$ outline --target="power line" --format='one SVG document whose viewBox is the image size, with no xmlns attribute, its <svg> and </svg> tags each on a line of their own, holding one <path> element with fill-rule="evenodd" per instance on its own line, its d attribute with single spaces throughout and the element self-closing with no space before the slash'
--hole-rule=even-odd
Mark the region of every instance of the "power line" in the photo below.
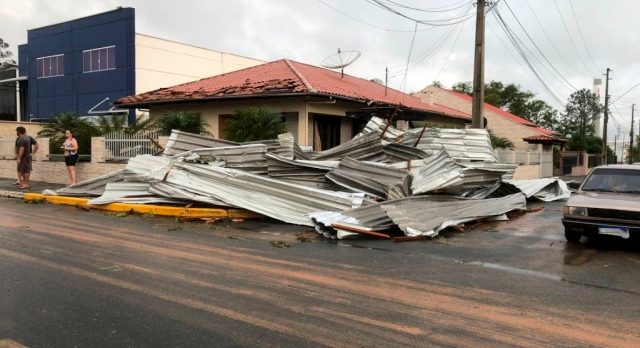
<svg viewBox="0 0 640 348">
<path fill-rule="evenodd" d="M 526 0 L 527 4 L 534 16 L 539 25 L 552 45 L 556 51 L 570 68 L 571 68 L 577 73 L 583 76 L 588 77 L 592 77 L 592 76 L 584 74 L 579 71 L 571 64 L 568 61 L 562 54 L 551 39 L 544 27 L 535 13 L 528 0 Z"/>
<path fill-rule="evenodd" d="M 413 33 L 415 31 L 409 30 L 398 30 L 385 28 L 372 24 L 365 22 L 346 13 L 341 11 L 334 7 L 328 4 L 321 0 L 317 0 L 324 5 L 345 16 L 363 24 L 379 29 L 390 32 L 392 32 Z M 431 27 L 433 28 L 422 29 L 418 31 L 426 31 L 434 29 L 436 27 Z"/>
<path fill-rule="evenodd" d="M 462 16 L 456 16 L 445 19 L 425 20 L 419 20 L 402 13 L 390 7 L 385 4 L 380 0 L 364 0 L 369 3 L 384 10 L 392 13 L 420 24 L 431 26 L 447 26 L 454 25 L 467 20 L 475 16 L 472 14 L 466 14 Z"/>
<path fill-rule="evenodd" d="M 416 21 L 415 26 L 414 33 L 410 47 L 409 52 L 407 59 L 407 71 L 410 60 L 412 52 L 418 25 Z M 402 89 L 403 93 L 403 102 L 404 100 L 404 95 L 405 95 L 404 91 L 404 87 L 406 87 L 406 81 L 407 73 L 405 69 L 405 74 L 400 86 Z M 396 93 L 396 96 L 395 96 L 393 101 L 395 102 L 395 100 L 400 93 Z"/>
<path fill-rule="evenodd" d="M 400 4 L 396 2 L 390 0 L 386 0 L 386 2 L 390 3 L 392 7 L 393 6 L 423 12 L 428 12 L 432 13 L 437 12 L 446 12 L 455 10 L 465 6 L 465 4 L 461 5 L 462 6 L 454 7 L 449 9 L 445 9 L 445 8 L 455 6 L 462 3 L 468 3 L 468 0 L 464 0 L 454 4 L 446 6 L 430 9 L 422 9 L 408 6 Z"/>
<path fill-rule="evenodd" d="M 554 0 L 557 10 L 560 16 L 565 29 L 570 39 L 575 50 L 584 66 L 587 71 L 589 71 L 577 48 L 577 47 L 574 42 L 568 29 L 561 13 L 559 7 L 557 3 L 557 0 Z"/>
<path fill-rule="evenodd" d="M 455 48 L 461 33 L 462 32 L 464 27 L 464 22 L 463 24 L 462 22 L 460 31 L 459 31 L 457 36 L 447 57 L 442 67 L 436 77 L 435 80 L 437 80 L 442 72 L 448 61 L 452 53 Z"/>
<path fill-rule="evenodd" d="M 591 55 L 585 40 L 582 33 L 573 5 L 571 0 L 569 0 L 570 5 L 579 31 L 581 37 L 586 50 L 592 62 L 596 68 L 598 72 L 602 72 L 602 70 L 598 68 L 592 56 Z"/>
<path fill-rule="evenodd" d="M 558 75 L 571 87 L 574 91 L 577 90 L 568 80 L 566 80 L 547 58 L 537 45 L 533 40 L 519 20 L 515 14 L 510 7 L 507 1 L 505 0 L 505 4 L 516 20 L 517 22 L 538 51 L 547 62 Z"/>
</svg>

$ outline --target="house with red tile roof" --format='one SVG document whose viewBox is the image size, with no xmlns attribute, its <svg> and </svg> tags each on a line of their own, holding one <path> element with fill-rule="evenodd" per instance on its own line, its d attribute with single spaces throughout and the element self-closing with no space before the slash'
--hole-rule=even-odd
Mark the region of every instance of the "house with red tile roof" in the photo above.
<svg viewBox="0 0 640 348">
<path fill-rule="evenodd" d="M 434 125 L 443 125 L 463 128 L 471 119 L 470 115 L 457 109 L 425 103 L 421 99 L 367 80 L 319 67 L 283 59 L 268 63 L 179 85 L 121 98 L 112 104 L 114 107 L 148 109 L 152 118 L 158 116 L 167 111 L 198 111 L 210 125 L 209 131 L 217 137 L 223 139 L 226 120 L 238 107 L 257 106 L 272 106 L 282 113 L 290 131 L 300 145 L 313 146 L 314 150 L 322 150 L 336 146 L 351 139 L 359 130 L 360 125 L 367 122 L 366 116 L 374 115 L 387 118 L 394 114 L 396 120 L 425 120 Z"/>
<path fill-rule="evenodd" d="M 538 150 L 540 144 L 549 146 L 556 144 L 560 145 L 566 143 L 566 139 L 559 139 L 555 132 L 540 127 L 534 123 L 492 105 L 484 103 L 484 117 L 486 121 L 486 128 L 490 129 L 498 136 L 506 138 L 512 141 L 517 149 L 522 150 Z M 470 116 L 472 111 L 472 97 L 466 94 L 434 86 L 430 86 L 412 95 L 419 98 L 426 104 L 443 109 L 448 108 L 462 112 Z"/>
</svg>

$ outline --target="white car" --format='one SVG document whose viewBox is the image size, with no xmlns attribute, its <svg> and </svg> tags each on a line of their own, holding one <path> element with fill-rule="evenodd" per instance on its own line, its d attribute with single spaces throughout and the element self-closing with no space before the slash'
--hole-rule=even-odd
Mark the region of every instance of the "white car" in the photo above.
<svg viewBox="0 0 640 348">
<path fill-rule="evenodd" d="M 562 222 L 565 228 L 565 237 L 570 242 L 578 243 L 582 236 L 610 235 L 627 239 L 640 237 L 640 165 L 611 165 L 595 167 L 579 188 L 577 193 L 570 198 L 565 205 Z"/>
</svg>

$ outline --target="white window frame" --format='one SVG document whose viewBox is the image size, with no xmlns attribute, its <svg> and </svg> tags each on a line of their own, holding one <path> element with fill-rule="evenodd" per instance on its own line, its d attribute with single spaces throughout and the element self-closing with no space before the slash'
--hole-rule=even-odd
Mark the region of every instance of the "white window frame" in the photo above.
<svg viewBox="0 0 640 348">
<path fill-rule="evenodd" d="M 36 60 L 36 77 L 38 74 L 38 70 L 37 70 L 39 62 L 47 58 L 59 57 L 60 56 L 64 57 L 65 56 L 64 52 L 63 54 L 51 55 L 50 56 L 38 57 Z M 37 77 L 37 79 L 52 78 L 62 76 L 64 76 L 64 74 L 57 74 L 59 75 L 51 76 L 47 76 Z M 57 64 L 57 59 L 56 62 Z M 44 65 L 43 68 L 44 70 Z"/>
<path fill-rule="evenodd" d="M 93 73 L 111 70 L 115 70 L 116 68 L 114 63 L 114 68 L 101 69 L 97 70 L 85 71 L 84 60 L 84 55 L 87 51 L 88 52 L 96 51 L 104 49 L 113 48 L 115 49 L 117 47 L 114 45 L 110 45 L 112 46 L 107 46 L 83 51 L 83 58 L 82 56 L 83 64 L 83 73 Z M 107 56 L 107 66 L 109 66 L 108 61 L 108 53 Z"/>
</svg>

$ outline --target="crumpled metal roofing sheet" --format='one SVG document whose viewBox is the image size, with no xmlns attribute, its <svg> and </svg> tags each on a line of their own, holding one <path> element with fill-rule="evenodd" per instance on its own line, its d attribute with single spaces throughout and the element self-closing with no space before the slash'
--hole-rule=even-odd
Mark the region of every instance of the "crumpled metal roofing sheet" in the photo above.
<svg viewBox="0 0 640 348">
<path fill-rule="evenodd" d="M 449 129 L 427 128 L 420 140 L 417 147 L 425 152 L 429 155 L 434 155 L 442 149 L 444 149 L 455 159 L 467 159 L 480 160 L 494 162 L 499 162 L 498 158 L 495 154 L 491 144 L 489 135 L 487 131 L 483 129 Z M 418 138 L 422 129 L 418 128 L 408 130 L 400 139 L 399 143 L 409 146 L 413 146 Z"/>
<path fill-rule="evenodd" d="M 88 201 L 87 203 L 93 205 L 100 205 L 113 203 L 117 202 L 121 203 L 140 204 L 155 204 L 160 203 L 182 205 L 189 203 L 182 200 L 164 197 L 161 197 L 149 192 L 150 186 L 148 183 L 134 182 L 116 182 L 106 184 L 105 190 L 104 194 L 97 198 Z"/>
<path fill-rule="evenodd" d="M 176 155 L 171 159 L 183 158 L 188 161 L 197 161 L 207 163 L 224 162 L 226 167 L 250 172 L 258 174 L 267 174 L 267 165 L 266 154 L 268 146 L 261 143 L 227 147 L 205 148 L 192 150 L 186 153 Z"/>
<path fill-rule="evenodd" d="M 355 137 L 358 137 L 366 135 L 370 133 L 377 132 L 382 133 L 388 122 L 388 121 L 378 117 L 373 116 L 365 126 L 362 132 L 358 133 Z M 400 130 L 390 125 L 387 129 L 384 135 L 384 139 L 397 139 L 402 136 L 405 132 Z"/>
<path fill-rule="evenodd" d="M 290 183 L 234 169 L 199 165 L 187 163 L 174 163 L 170 172 L 155 171 L 153 175 L 156 180 L 179 185 L 187 190 L 207 196 L 208 195 L 242 208 L 247 209 L 289 223 L 312 226 L 311 220 L 307 215 L 314 212 L 325 211 L 338 211 L 347 210 L 361 205 L 364 197 L 361 193 L 349 193 L 328 191 Z"/>
<path fill-rule="evenodd" d="M 390 218 L 409 236 L 416 236 L 420 235 L 432 237 L 436 236 L 442 229 L 467 222 L 495 216 L 499 216 L 514 210 L 526 210 L 526 197 L 520 192 L 506 197 L 480 200 L 446 196 L 416 196 L 380 204 Z"/>
<path fill-rule="evenodd" d="M 192 192 L 182 187 L 183 186 L 164 182 L 157 182 L 157 181 L 150 184 L 149 192 L 159 196 L 175 198 L 176 199 L 191 202 L 198 202 L 208 204 L 213 206 L 229 208 L 236 208 L 236 206 L 227 203 L 209 195 L 203 195 L 196 192 Z"/>
<path fill-rule="evenodd" d="M 343 191 L 342 187 L 325 178 L 325 174 L 336 167 L 339 162 L 335 161 L 307 161 L 293 160 L 273 154 L 267 153 L 268 173 L 270 177 L 281 180 L 285 180 L 302 185 L 320 188 L 328 190 L 339 191 Z"/>
<path fill-rule="evenodd" d="M 109 183 L 123 181 L 128 176 L 134 176 L 136 175 L 125 170 L 119 170 L 112 173 L 81 182 L 75 185 L 57 190 L 52 190 L 48 189 L 43 191 L 43 195 L 57 195 L 81 197 L 100 196 L 104 194 L 105 186 Z"/>
<path fill-rule="evenodd" d="M 329 211 L 310 214 L 312 222 L 317 231 L 322 234 L 327 238 L 340 239 L 351 236 L 357 236 L 360 234 L 331 227 L 332 224 L 337 223 L 365 230 L 374 231 L 384 231 L 396 228 L 396 224 L 389 218 L 387 214 L 382 208 L 380 204 L 374 204 L 365 206 L 358 208 L 340 212 Z"/>
<path fill-rule="evenodd" d="M 286 158 L 293 159 L 295 150 L 294 149 L 294 145 L 295 143 L 293 134 L 289 132 L 289 133 L 280 134 L 277 139 L 266 140 L 247 142 L 241 144 L 243 145 L 258 144 L 262 144 L 267 145 L 267 153 L 272 153 Z"/>
<path fill-rule="evenodd" d="M 346 157 L 350 157 L 354 159 L 380 162 L 386 160 L 386 156 L 384 150 L 384 145 L 388 143 L 387 141 L 380 139 L 380 132 L 373 132 L 359 137 L 355 137 L 347 142 L 336 147 L 317 153 L 311 154 L 312 160 L 340 160 Z"/>
<path fill-rule="evenodd" d="M 206 148 L 225 147 L 240 145 L 239 143 L 229 141 L 201 135 L 175 130 L 173 130 L 163 152 L 163 156 L 170 157 L 196 149 Z"/>
<path fill-rule="evenodd" d="M 393 143 L 389 143 L 384 146 L 385 153 L 390 162 L 395 163 L 393 162 L 407 161 L 410 159 L 414 160 L 423 159 L 430 157 L 431 156 L 424 151 L 416 147 L 401 144 Z"/>
<path fill-rule="evenodd" d="M 527 198 L 532 198 L 546 202 L 570 198 L 571 193 L 566 183 L 562 180 L 558 178 L 540 178 L 542 179 L 518 180 L 503 180 L 503 184 L 490 195 L 493 196 L 501 196 L 518 192 L 522 192 Z"/>
<path fill-rule="evenodd" d="M 341 160 L 337 168 L 326 174 L 327 178 L 337 184 L 354 191 L 366 193 L 372 196 L 379 197 L 386 199 L 395 199 L 410 196 L 411 174 L 407 169 L 398 168 L 388 165 L 380 163 L 359 161 L 348 157 Z"/>
</svg>

